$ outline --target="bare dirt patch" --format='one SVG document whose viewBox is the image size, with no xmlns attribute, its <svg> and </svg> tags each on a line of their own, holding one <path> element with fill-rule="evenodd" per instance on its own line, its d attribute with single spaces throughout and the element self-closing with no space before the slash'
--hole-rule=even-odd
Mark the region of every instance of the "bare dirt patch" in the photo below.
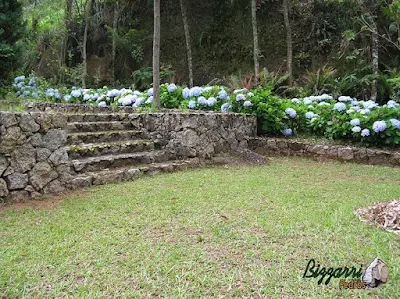
<svg viewBox="0 0 400 299">
<path fill-rule="evenodd" d="M 361 221 L 369 223 L 370 225 L 374 225 L 395 233 L 400 236 L 400 200 L 395 200 L 391 202 L 381 202 L 369 207 L 360 208 L 355 211 L 355 214 L 359 217 Z"/>
<path fill-rule="evenodd" d="M 10 210 L 14 210 L 16 211 L 28 208 L 32 209 L 43 210 L 52 210 L 58 208 L 66 198 L 71 198 L 76 196 L 82 196 L 82 192 L 90 192 L 85 190 L 77 190 L 75 191 L 69 192 L 66 194 L 57 195 L 53 196 L 45 197 L 39 199 L 31 200 L 28 199 L 22 202 L 15 202 L 0 204 L 0 214 L 6 211 Z"/>
</svg>

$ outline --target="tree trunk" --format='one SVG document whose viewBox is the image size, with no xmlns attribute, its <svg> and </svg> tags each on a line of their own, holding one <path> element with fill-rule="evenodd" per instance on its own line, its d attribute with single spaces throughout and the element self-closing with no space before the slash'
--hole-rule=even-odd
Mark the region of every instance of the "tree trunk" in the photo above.
<svg viewBox="0 0 400 299">
<path fill-rule="evenodd" d="M 153 105 L 152 103 L 153 110 L 158 110 L 161 108 L 160 97 L 160 0 L 154 0 L 154 19 L 153 54 Z"/>
<path fill-rule="evenodd" d="M 116 80 L 116 42 L 117 32 L 118 18 L 118 14 L 119 4 L 118 0 L 116 0 L 114 3 L 113 21 L 112 40 L 112 79 L 114 83 Z"/>
<path fill-rule="evenodd" d="M 189 78 L 189 87 L 193 87 L 193 69 L 192 58 L 191 43 L 189 27 L 187 19 L 187 15 L 186 6 L 184 2 L 186 0 L 180 0 L 181 12 L 183 21 L 185 36 L 187 55 L 188 64 Z"/>
<path fill-rule="evenodd" d="M 82 51 L 83 66 L 82 83 L 82 88 L 86 88 L 87 67 L 87 40 L 88 30 L 90 19 L 90 15 L 92 3 L 92 0 L 87 0 L 85 7 L 85 23 L 83 40 Z"/>
<path fill-rule="evenodd" d="M 373 81 L 372 83 L 371 94 L 371 98 L 375 101 L 377 100 L 378 94 L 378 89 L 379 67 L 379 35 L 376 20 L 372 15 L 370 19 L 371 21 L 371 27 L 373 31 L 372 34 L 372 46 L 371 50 L 372 58 L 372 68 L 373 72 L 376 77 Z"/>
<path fill-rule="evenodd" d="M 66 9 L 64 17 L 64 29 L 65 31 L 63 35 L 62 47 L 60 61 L 60 66 L 61 70 L 60 81 L 62 84 L 64 81 L 64 76 L 65 70 L 64 68 L 66 64 L 67 51 L 68 47 L 69 32 L 72 16 L 72 4 L 73 0 L 66 0 Z"/>
<path fill-rule="evenodd" d="M 283 8 L 284 20 L 286 32 L 287 53 L 287 70 L 289 77 L 289 82 L 291 86 L 293 83 L 293 69 L 292 65 L 293 57 L 292 36 L 292 34 L 289 16 L 290 6 L 290 0 L 283 0 Z"/>
<path fill-rule="evenodd" d="M 253 35 L 253 41 L 254 47 L 253 51 L 254 57 L 254 62 L 255 76 L 254 80 L 255 86 L 257 86 L 259 82 L 259 48 L 258 41 L 257 20 L 257 15 L 256 13 L 257 9 L 256 0 L 251 0 L 252 19 Z"/>
</svg>

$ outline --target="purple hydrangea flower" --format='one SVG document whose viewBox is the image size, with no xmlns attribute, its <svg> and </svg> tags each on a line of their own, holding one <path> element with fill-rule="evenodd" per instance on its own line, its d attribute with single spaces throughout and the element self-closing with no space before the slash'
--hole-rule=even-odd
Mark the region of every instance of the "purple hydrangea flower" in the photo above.
<svg viewBox="0 0 400 299">
<path fill-rule="evenodd" d="M 400 129 L 400 121 L 397 119 L 390 119 L 390 121 L 393 127 L 398 128 L 396 129 Z"/>
<path fill-rule="evenodd" d="M 288 128 L 286 130 L 285 128 L 282 132 L 284 136 L 291 136 L 293 132 L 292 133 L 292 129 Z"/>
<path fill-rule="evenodd" d="M 296 111 L 292 108 L 287 108 L 285 111 L 285 113 L 289 115 L 291 118 L 295 118 L 297 115 Z"/>
<path fill-rule="evenodd" d="M 363 129 L 361 132 L 361 136 L 364 137 L 366 137 L 370 136 L 370 130 L 368 129 Z"/>
</svg>

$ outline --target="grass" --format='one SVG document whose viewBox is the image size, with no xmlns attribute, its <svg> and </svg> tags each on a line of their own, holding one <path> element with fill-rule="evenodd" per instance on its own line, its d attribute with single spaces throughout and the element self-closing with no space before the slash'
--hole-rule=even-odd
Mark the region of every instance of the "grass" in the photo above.
<svg viewBox="0 0 400 299">
<path fill-rule="evenodd" d="M 380 201 L 389 201 L 400 198 L 400 168 L 395 168 L 333 163 L 319 163 L 303 159 L 274 158 L 270 165 L 254 167 L 207 168 L 143 178 L 133 182 L 96 187 L 64 198 L 57 207 L 45 208 L 8 208 L 0 213 L 0 297 L 143 297 L 147 296 L 177 298 L 213 297 L 332 298 L 338 297 L 373 298 L 396 298 L 400 292 L 400 238 L 395 234 L 361 223 L 353 213 L 356 208 Z M 312 258 L 325 267 L 356 266 L 370 263 L 378 256 L 389 264 L 389 283 L 373 290 L 339 290 L 339 279 L 333 278 L 328 285 L 317 285 L 317 279 L 302 278 L 308 260 Z"/>
</svg>

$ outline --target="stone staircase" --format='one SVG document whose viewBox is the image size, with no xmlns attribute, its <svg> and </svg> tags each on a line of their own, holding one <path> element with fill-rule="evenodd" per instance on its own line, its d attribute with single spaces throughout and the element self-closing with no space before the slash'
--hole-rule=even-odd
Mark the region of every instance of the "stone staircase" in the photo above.
<svg viewBox="0 0 400 299">
<path fill-rule="evenodd" d="M 69 183 L 71 188 L 80 188 L 95 185 L 106 184 L 112 182 L 133 180 L 142 175 L 152 175 L 159 172 L 169 172 L 199 165 L 199 159 L 195 158 L 179 160 L 157 142 L 146 138 L 144 131 L 137 127 L 129 119 L 129 113 L 113 113 L 111 114 L 68 114 L 68 125 L 67 148 L 72 176 Z"/>
</svg>

